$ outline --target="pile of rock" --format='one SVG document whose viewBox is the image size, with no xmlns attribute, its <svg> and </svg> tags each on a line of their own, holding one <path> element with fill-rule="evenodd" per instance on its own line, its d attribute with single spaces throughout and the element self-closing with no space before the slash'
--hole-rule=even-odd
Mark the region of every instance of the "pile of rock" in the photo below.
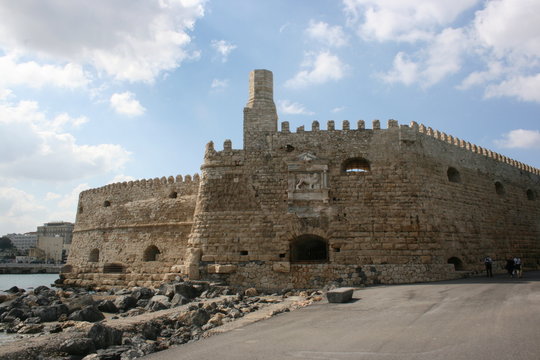
<svg viewBox="0 0 540 360">
<path fill-rule="evenodd" d="M 44 286 L 40 286 L 29 292 L 14 287 L 7 291 L 7 295 L 0 296 L 0 321 L 2 325 L 0 329 L 10 333 L 17 333 L 21 334 L 38 333 L 44 330 L 43 323 L 56 322 L 63 322 L 68 320 L 95 322 L 105 319 L 104 313 L 118 314 L 122 316 L 131 316 L 170 308 L 185 304 L 200 296 L 208 298 L 231 293 L 231 290 L 225 287 L 204 283 L 177 282 L 164 284 L 157 290 L 142 287 L 138 287 L 130 289 L 112 290 L 106 293 L 89 292 L 81 289 L 54 290 Z"/>
<path fill-rule="evenodd" d="M 46 338 L 49 333 L 56 334 L 39 344 L 23 351 L 17 349 L 5 357 L 10 360 L 31 358 L 37 354 L 43 359 L 81 358 L 88 359 L 134 359 L 172 346 L 197 340 L 210 330 L 268 305 L 280 302 L 284 298 L 298 294 L 287 290 L 284 294 L 274 294 L 270 296 L 260 296 L 255 288 L 241 291 L 209 283 L 176 282 L 164 284 L 158 289 L 140 287 L 97 293 L 74 289 L 56 291 L 45 287 L 38 287 L 29 293 L 11 288 L 9 294 L 0 299 L 0 319 L 6 332 L 22 334 L 39 334 Z M 303 292 L 304 299 L 320 300 L 321 292 Z M 153 313 L 165 309 L 173 309 L 168 311 Z M 184 304 L 182 308 L 174 308 Z"/>
</svg>

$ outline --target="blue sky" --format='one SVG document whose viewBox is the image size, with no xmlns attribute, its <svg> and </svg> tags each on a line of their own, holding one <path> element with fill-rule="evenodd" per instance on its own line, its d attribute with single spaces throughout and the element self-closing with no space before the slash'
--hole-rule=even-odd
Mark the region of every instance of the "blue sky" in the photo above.
<svg viewBox="0 0 540 360">
<path fill-rule="evenodd" d="M 396 119 L 401 123 L 418 122 L 540 168 L 540 29 L 538 0 L 409 0 L 271 0 L 115 0 L 16 0 L 0 0 L 0 185 L 0 234 L 33 231 L 42 223 L 55 220 L 74 221 L 78 192 L 113 182 L 199 172 L 205 144 L 212 139 L 220 150 L 225 139 L 231 139 L 235 148 L 242 148 L 242 116 L 248 93 L 248 73 L 253 69 L 268 69 L 274 72 L 274 95 L 280 121 L 289 121 L 292 129 L 305 124 L 307 130 L 316 119 L 325 130 L 327 120 L 335 120 L 339 129 L 343 120 L 365 120 L 369 128 L 372 119 Z"/>
</svg>

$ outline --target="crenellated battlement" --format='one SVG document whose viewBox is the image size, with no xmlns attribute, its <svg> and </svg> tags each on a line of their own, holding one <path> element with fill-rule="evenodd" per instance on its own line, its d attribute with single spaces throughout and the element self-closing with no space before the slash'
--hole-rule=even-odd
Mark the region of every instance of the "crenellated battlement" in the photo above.
<svg viewBox="0 0 540 360">
<path fill-rule="evenodd" d="M 297 127 L 296 132 L 292 132 L 288 121 L 281 122 L 281 134 L 299 134 L 328 132 L 372 131 L 394 131 L 397 129 L 409 129 L 431 137 L 441 141 L 486 157 L 515 167 L 521 170 L 540 175 L 540 169 L 531 166 L 510 158 L 501 154 L 458 138 L 427 126 L 413 121 L 409 125 L 403 124 L 400 125 L 397 120 L 389 119 L 386 128 L 381 128 L 381 123 L 379 119 L 373 120 L 371 129 L 366 128 L 364 119 L 356 121 L 356 128 L 351 128 L 349 120 L 342 120 L 342 129 L 336 129 L 335 120 L 328 120 L 326 130 L 321 129 L 319 121 L 316 120 L 312 122 L 311 131 L 307 130 L 304 125 Z"/>
<path fill-rule="evenodd" d="M 115 191 L 119 189 L 140 188 L 145 188 L 160 187 L 164 185 L 171 184 L 186 184 L 186 185 L 200 182 L 200 176 L 197 172 L 193 176 L 188 174 L 184 176 L 178 175 L 175 177 L 171 176 L 167 177 L 164 176 L 160 178 L 157 177 L 152 179 L 143 179 L 131 181 L 127 181 L 114 183 L 106 185 L 102 187 L 85 190 L 80 194 L 94 194 L 111 192 Z"/>
<path fill-rule="evenodd" d="M 458 138 L 440 131 L 432 129 L 431 127 L 427 127 L 423 124 L 418 124 L 415 122 L 411 122 L 410 128 L 416 129 L 421 133 L 441 141 L 458 147 L 500 162 L 513 166 L 521 170 L 529 172 L 540 176 L 540 169 L 531 166 L 505 156 L 501 154 Z"/>
</svg>

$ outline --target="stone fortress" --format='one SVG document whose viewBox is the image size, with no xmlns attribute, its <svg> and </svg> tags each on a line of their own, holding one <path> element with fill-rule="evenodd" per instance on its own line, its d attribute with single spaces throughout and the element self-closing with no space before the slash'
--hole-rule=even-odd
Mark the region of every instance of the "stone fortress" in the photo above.
<svg viewBox="0 0 540 360">
<path fill-rule="evenodd" d="M 316 120 L 309 131 L 301 127 L 292 133 L 286 121 L 278 132 L 278 118 L 273 98 L 273 80 L 271 71 L 256 70 L 250 73 L 249 99 L 244 111 L 244 149 L 234 149 L 227 139 L 222 150 L 216 150 L 212 141 L 207 145 L 201 175 L 168 177 L 119 183 L 85 191 L 80 194 L 71 252 L 63 272 L 65 284 L 83 286 L 154 286 L 178 276 L 191 279 L 220 280 L 239 287 L 256 287 L 260 289 L 315 288 L 333 282 L 348 286 L 379 283 L 391 284 L 451 279 L 484 269 L 482 259 L 488 254 L 496 260 L 495 270 L 502 271 L 502 264 L 509 257 L 520 256 L 527 269 L 539 269 L 540 262 L 540 170 L 420 124 L 401 125 L 391 119 L 384 130 L 376 119 L 369 130 L 361 119 L 353 129 L 348 121 L 343 121 L 341 130 L 336 129 L 334 121 L 329 121 L 324 131 Z"/>
</svg>

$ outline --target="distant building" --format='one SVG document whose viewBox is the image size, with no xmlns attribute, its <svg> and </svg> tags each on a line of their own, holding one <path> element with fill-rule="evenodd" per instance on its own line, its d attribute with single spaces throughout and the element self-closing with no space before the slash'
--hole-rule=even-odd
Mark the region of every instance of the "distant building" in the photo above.
<svg viewBox="0 0 540 360">
<path fill-rule="evenodd" d="M 24 234 L 9 234 L 5 235 L 10 239 L 12 243 L 18 250 L 25 251 L 37 246 L 37 232 L 29 232 Z"/>
<path fill-rule="evenodd" d="M 45 261 L 59 262 L 66 261 L 72 239 L 72 235 L 74 224 L 69 222 L 58 221 L 60 222 L 50 222 L 38 227 L 37 230 L 37 248 L 42 251 L 36 252 L 42 256 Z"/>
</svg>

